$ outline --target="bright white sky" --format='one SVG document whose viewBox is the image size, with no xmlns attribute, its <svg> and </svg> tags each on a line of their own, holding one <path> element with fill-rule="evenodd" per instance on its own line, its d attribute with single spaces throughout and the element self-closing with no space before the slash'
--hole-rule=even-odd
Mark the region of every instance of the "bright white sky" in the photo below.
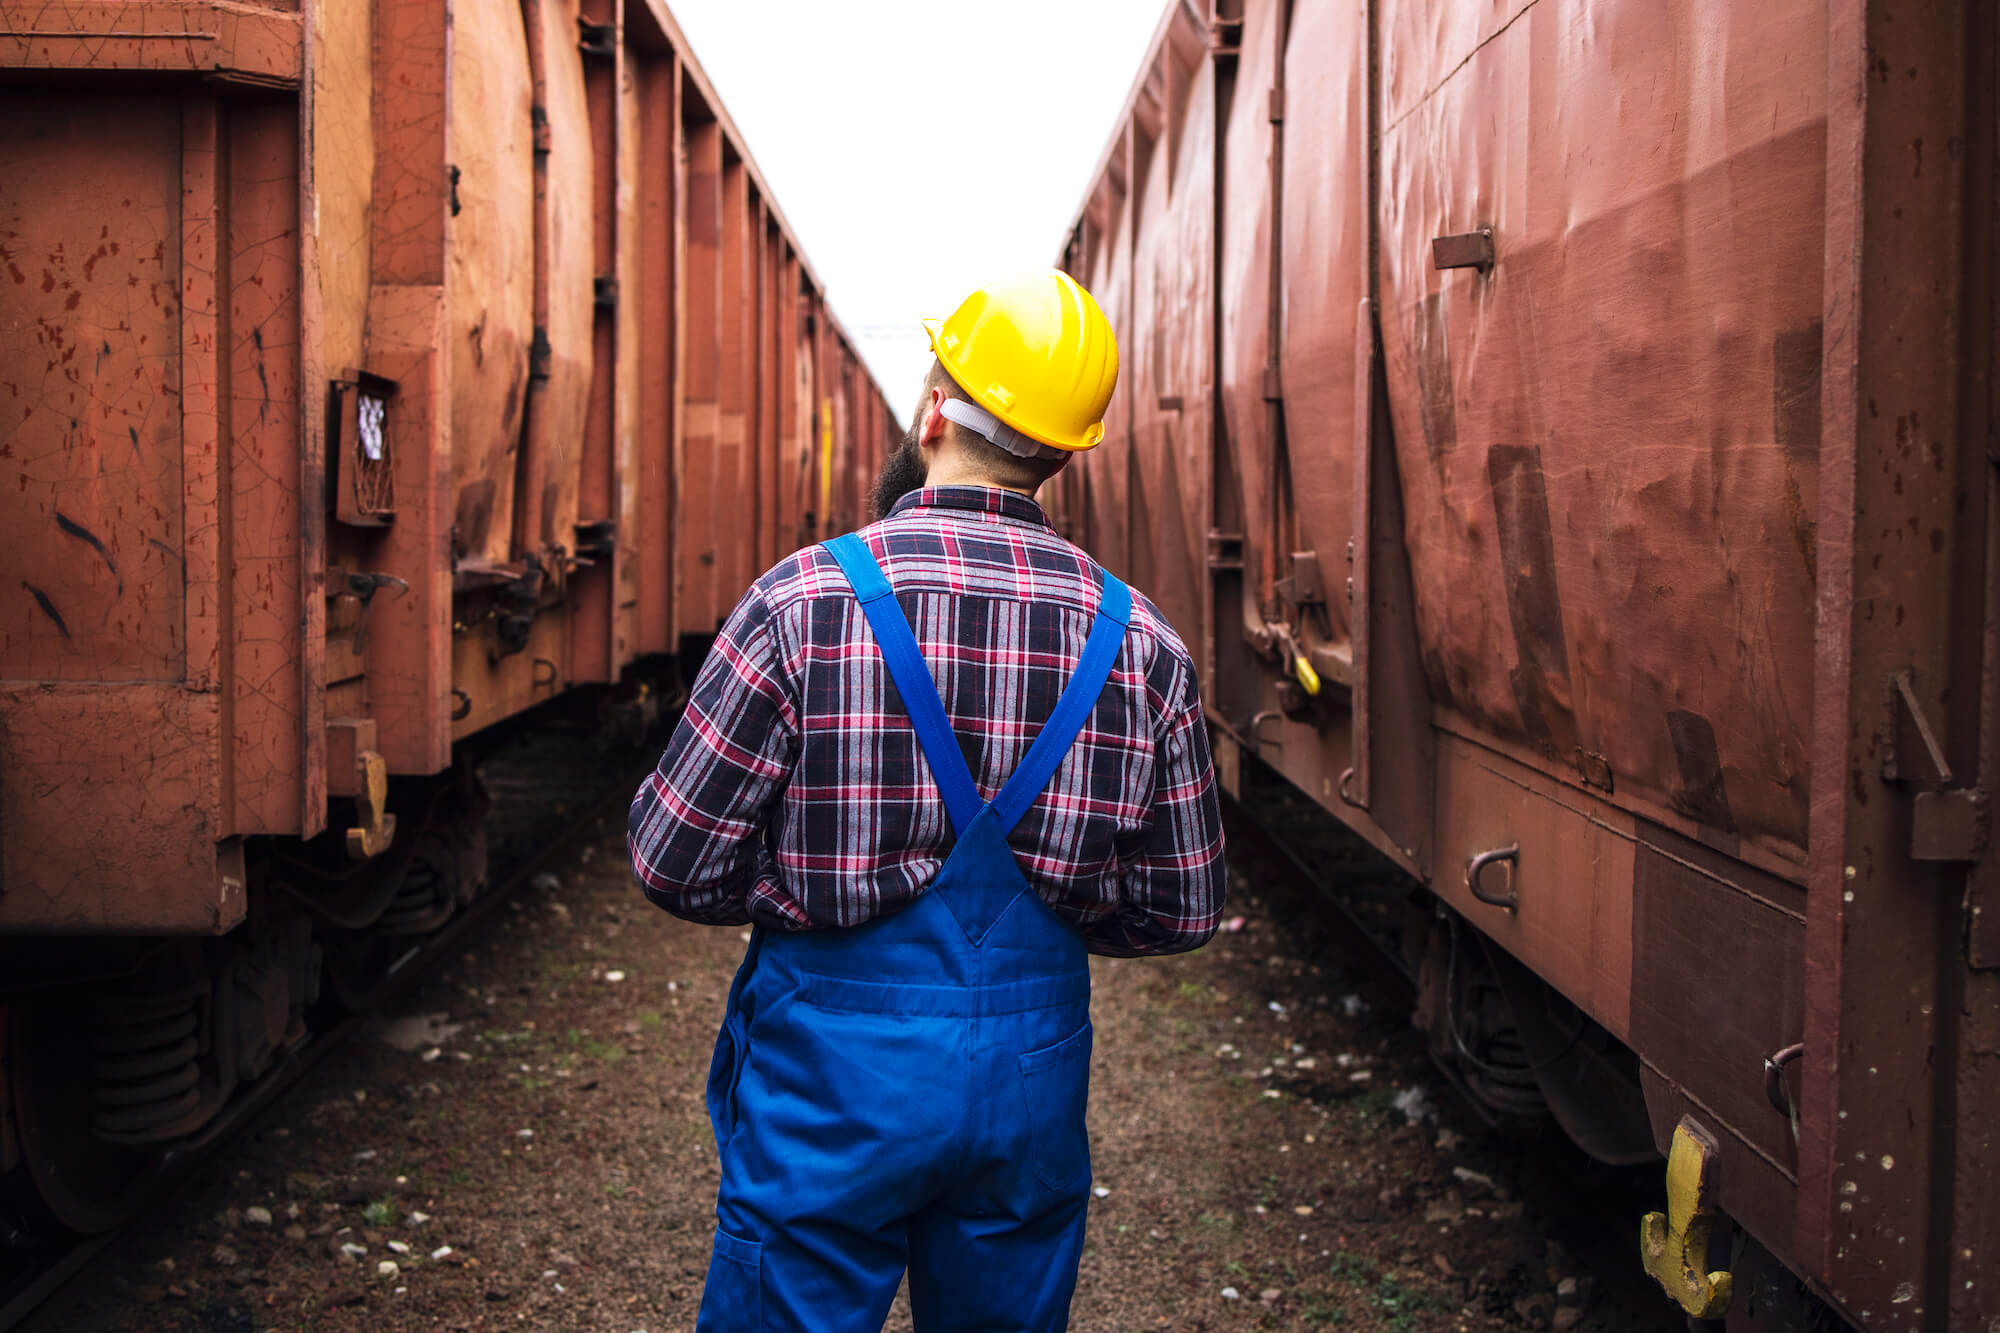
<svg viewBox="0 0 2000 1333">
<path fill-rule="evenodd" d="M 948 314 L 965 295 L 992 277 L 1053 263 L 1168 0 L 667 0 L 823 282 L 833 309 L 882 385 L 900 420 L 911 412 L 931 356 L 919 320 Z"/>
</svg>

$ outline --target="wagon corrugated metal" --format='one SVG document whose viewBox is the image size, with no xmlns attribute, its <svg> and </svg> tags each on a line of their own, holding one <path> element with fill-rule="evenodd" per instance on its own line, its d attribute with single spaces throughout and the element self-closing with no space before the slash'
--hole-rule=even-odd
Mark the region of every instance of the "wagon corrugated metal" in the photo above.
<svg viewBox="0 0 2000 1333">
<path fill-rule="evenodd" d="M 580 685 L 610 685 L 714 631 L 748 581 L 789 549 L 856 524 L 866 484 L 893 438 L 889 412 L 741 137 L 664 6 L 654 0 L 85 0 L 0 3 L 0 528 L 7 533 L 0 615 L 0 937 L 9 989 L 117 974 L 114 1027 L 158 1000 L 157 1029 L 104 1038 L 176 1050 L 193 1022 L 199 1055 L 121 1096 L 144 1111 L 107 1115 L 112 1137 L 138 1147 L 185 1139 L 292 1039 L 319 970 L 352 982 L 354 942 L 391 921 L 402 935 L 434 926 L 482 876 L 460 743 Z M 22 1087 L 33 998 L 10 1001 L 14 1087 Z M 0 1171 L 36 1162 L 0 1114 Z M 88 1190 L 73 1182 L 68 1221 L 96 1221 Z"/>
<path fill-rule="evenodd" d="M 1649 0 L 1216 0 L 1170 5 L 1061 255 L 1118 323 L 1127 360 L 1103 454 L 1066 479 L 1056 504 L 1070 533 L 1156 598 L 1200 652 L 1222 768 L 1255 753 L 1425 881 L 1445 911 L 1412 949 L 1429 962 L 1419 1015 L 1446 1061 L 1499 1113 L 1527 1097 L 1602 1157 L 1633 1161 L 1690 1136 L 1674 1163 L 1707 1163 L 1704 1198 L 1866 1328 L 1982 1329 L 1999 1315 L 2000 1191 L 1993 1190 L 2000 1077 L 2000 959 L 1985 813 L 1999 728 L 1992 391 L 1996 26 L 1990 5 Z M 1463 947 L 1512 1003 L 1490 1045 L 1448 965 Z"/>
</svg>

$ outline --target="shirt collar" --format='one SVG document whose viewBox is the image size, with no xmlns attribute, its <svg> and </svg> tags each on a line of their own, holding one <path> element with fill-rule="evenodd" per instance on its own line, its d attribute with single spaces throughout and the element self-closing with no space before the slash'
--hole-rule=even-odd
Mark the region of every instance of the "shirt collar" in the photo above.
<svg viewBox="0 0 2000 1333">
<path fill-rule="evenodd" d="M 953 485 L 921 488 L 906 495 L 895 503 L 890 512 L 891 517 L 919 508 L 971 511 L 1049 528 L 1053 527 L 1043 507 L 1030 497 L 1001 488 L 972 485 Z"/>
</svg>

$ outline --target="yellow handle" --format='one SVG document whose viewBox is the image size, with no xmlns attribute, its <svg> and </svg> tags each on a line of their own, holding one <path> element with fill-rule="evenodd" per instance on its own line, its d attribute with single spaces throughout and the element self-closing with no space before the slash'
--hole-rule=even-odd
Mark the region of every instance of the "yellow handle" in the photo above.
<svg viewBox="0 0 2000 1333">
<path fill-rule="evenodd" d="M 1297 679 L 1309 696 L 1317 696 L 1321 689 L 1321 681 L 1319 676 L 1303 653 L 1295 654 L 1293 663 Z"/>
</svg>

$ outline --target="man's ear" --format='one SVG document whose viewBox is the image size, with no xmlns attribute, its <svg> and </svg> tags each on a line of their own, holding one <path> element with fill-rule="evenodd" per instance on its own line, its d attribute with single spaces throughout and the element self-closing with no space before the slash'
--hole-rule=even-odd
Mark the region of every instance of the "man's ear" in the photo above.
<svg viewBox="0 0 2000 1333">
<path fill-rule="evenodd" d="M 941 387 L 933 386 L 929 391 L 929 396 L 917 433 L 917 441 L 920 446 L 935 446 L 941 438 L 947 423 L 941 409 L 947 395 Z"/>
</svg>

